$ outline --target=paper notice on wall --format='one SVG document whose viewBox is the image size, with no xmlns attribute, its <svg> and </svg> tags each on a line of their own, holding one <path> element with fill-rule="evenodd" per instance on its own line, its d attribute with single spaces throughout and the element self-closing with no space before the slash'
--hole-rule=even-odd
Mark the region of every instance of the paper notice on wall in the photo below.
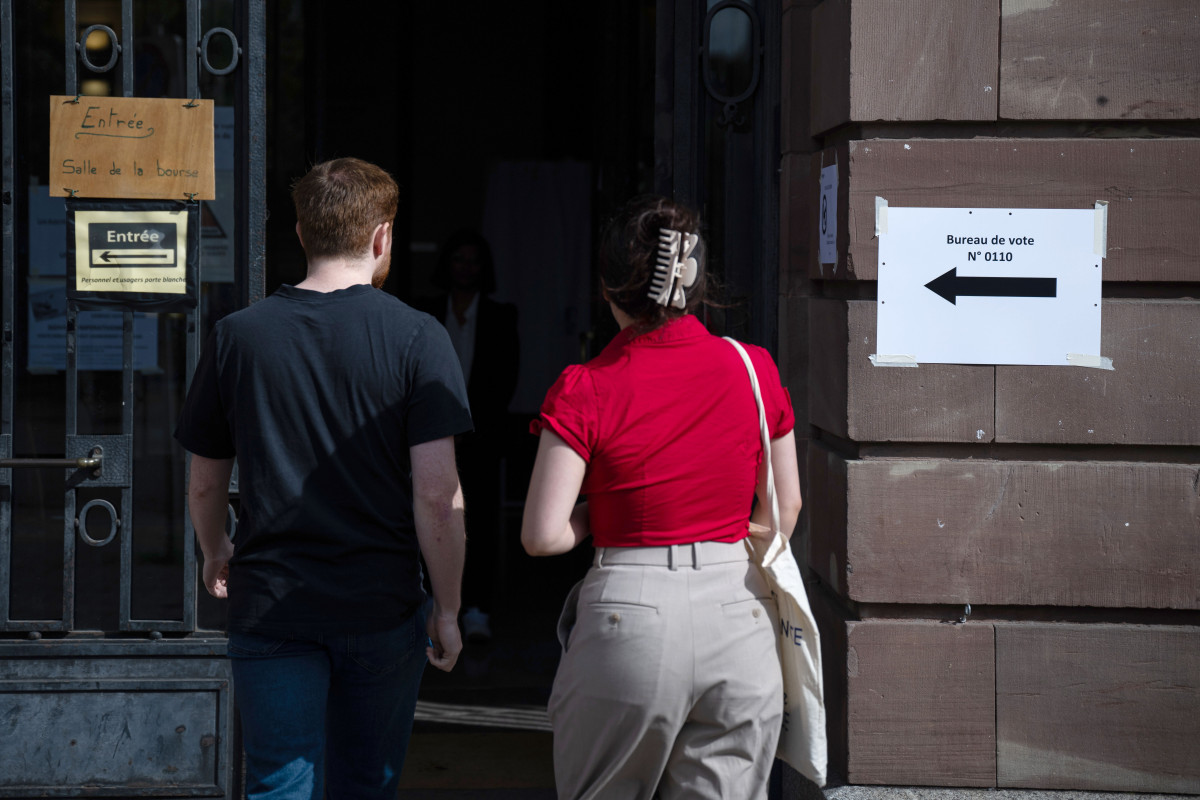
<svg viewBox="0 0 1200 800">
<path fill-rule="evenodd" d="M 838 166 L 834 164 L 821 169 L 820 179 L 821 187 L 819 213 L 819 259 L 822 264 L 837 264 L 838 259 L 837 242 L 837 210 Z"/>
<path fill-rule="evenodd" d="M 27 363 L 30 373 L 64 371 L 66 364 L 66 333 L 67 301 L 62 280 L 30 279 L 28 286 L 28 336 Z M 77 367 L 81 370 L 121 370 L 123 358 L 123 311 L 83 310 L 78 313 L 77 328 Z M 141 371 L 157 370 L 157 315 L 135 312 L 133 323 L 134 369 Z"/>
<path fill-rule="evenodd" d="M 215 163 L 216 198 L 201 205 L 200 225 L 201 280 L 206 283 L 233 282 L 235 269 L 234 242 L 236 219 L 234 203 L 235 181 L 235 153 L 234 148 L 236 133 L 234 108 L 229 106 L 219 106 L 214 109 Z"/>
<path fill-rule="evenodd" d="M 879 236 L 877 355 L 904 354 L 919 363 L 1079 365 L 1078 354 L 1100 357 L 1102 304 L 1101 295 L 1102 258 L 1094 250 L 1094 209 L 887 208 L 887 228 Z"/>
<path fill-rule="evenodd" d="M 34 184 L 28 188 L 29 274 L 35 276 L 64 276 L 67 270 L 67 217 L 64 197 L 50 197 L 47 186 Z"/>
<path fill-rule="evenodd" d="M 201 280 L 206 283 L 229 283 L 234 281 L 234 238 L 236 218 L 234 211 L 234 172 L 218 170 L 216 174 L 217 199 L 202 204 L 200 218 Z"/>
</svg>

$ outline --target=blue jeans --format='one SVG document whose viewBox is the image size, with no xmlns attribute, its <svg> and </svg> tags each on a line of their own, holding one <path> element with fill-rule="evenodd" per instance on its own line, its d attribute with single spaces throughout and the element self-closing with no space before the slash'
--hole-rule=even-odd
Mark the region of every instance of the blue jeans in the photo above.
<svg viewBox="0 0 1200 800">
<path fill-rule="evenodd" d="M 377 633 L 324 635 L 281 639 L 231 631 L 228 645 L 246 755 L 246 795 L 249 800 L 316 800 L 320 798 L 376 798 L 394 800 L 411 733 L 418 688 L 426 662 L 426 615 L 422 609 L 399 628 Z"/>
</svg>

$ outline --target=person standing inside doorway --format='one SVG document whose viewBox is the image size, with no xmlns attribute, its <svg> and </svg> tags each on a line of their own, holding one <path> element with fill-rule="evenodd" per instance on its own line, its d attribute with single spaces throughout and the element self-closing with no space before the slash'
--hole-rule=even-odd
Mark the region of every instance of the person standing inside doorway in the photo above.
<svg viewBox="0 0 1200 800">
<path fill-rule="evenodd" d="M 454 437 L 472 429 L 461 370 L 445 330 L 432 319 L 378 289 L 388 272 L 398 189 L 392 177 L 375 165 L 349 158 L 320 163 L 293 185 L 298 234 L 307 259 L 307 278 L 219 321 L 208 338 L 174 435 L 190 453 L 189 510 L 203 554 L 203 579 L 210 594 L 229 600 L 229 649 L 244 738 L 248 798 L 395 797 L 412 727 L 417 692 L 426 661 L 448 672 L 462 648 L 458 621 L 465 542 L 462 494 L 455 466 Z M 225 537 L 228 484 L 237 457 L 241 501 L 235 540 Z M 433 598 L 424 594 L 420 555 L 428 567 Z"/>
<path fill-rule="evenodd" d="M 463 229 L 449 235 L 441 250 L 431 282 L 445 293 L 424 302 L 420 307 L 437 318 L 447 329 L 466 378 L 468 395 L 475 431 L 458 439 L 458 458 L 471 528 L 471 540 L 465 570 L 463 631 L 469 641 L 487 642 L 492 636 L 490 615 L 494 592 L 499 547 L 500 484 L 501 460 L 504 452 L 507 411 L 517 385 L 519 358 L 517 311 L 515 305 L 497 302 L 488 297 L 497 287 L 492 250 L 487 240 L 475 230 Z"/>
</svg>

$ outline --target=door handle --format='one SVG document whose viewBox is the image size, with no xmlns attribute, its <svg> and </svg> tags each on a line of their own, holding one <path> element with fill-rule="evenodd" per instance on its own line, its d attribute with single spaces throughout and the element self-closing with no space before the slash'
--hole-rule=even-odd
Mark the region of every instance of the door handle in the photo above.
<svg viewBox="0 0 1200 800">
<path fill-rule="evenodd" d="M 19 468 L 75 468 L 83 470 L 92 470 L 98 473 L 102 466 L 103 460 L 103 454 L 100 448 L 93 448 L 88 456 L 77 458 L 0 458 L 0 469 Z"/>
<path fill-rule="evenodd" d="M 83 457 L 78 459 L 62 458 L 22 458 L 0 459 L 0 469 L 11 468 L 67 468 L 94 469 L 101 466 L 102 458 L 98 457 Z"/>
</svg>

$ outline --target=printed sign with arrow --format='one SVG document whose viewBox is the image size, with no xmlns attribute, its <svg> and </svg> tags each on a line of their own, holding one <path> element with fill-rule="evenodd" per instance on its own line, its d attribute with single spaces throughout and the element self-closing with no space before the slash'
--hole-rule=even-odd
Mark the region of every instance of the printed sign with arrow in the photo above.
<svg viewBox="0 0 1200 800">
<path fill-rule="evenodd" d="M 962 296 L 1025 298 L 1053 298 L 1057 294 L 1057 278 L 993 277 L 970 277 L 957 275 L 957 267 L 953 267 L 935 279 L 925 284 L 926 287 L 952 304 L 957 304 L 957 298 Z"/>
<path fill-rule="evenodd" d="M 877 329 L 873 364 L 912 365 L 931 363 L 1002 365 L 1069 365 L 1099 358 L 1102 303 L 1101 288 L 1103 245 L 1098 232 L 1105 230 L 1107 209 L 997 209 L 889 207 L 883 199 L 876 200 L 882 212 L 877 221 L 879 247 Z"/>
<path fill-rule="evenodd" d="M 176 302 L 177 298 L 162 299 L 160 295 L 187 295 L 195 267 L 188 263 L 188 253 L 195 250 L 197 235 L 189 235 L 189 218 L 192 214 L 184 204 L 158 203 L 164 208 L 122 209 L 106 207 L 105 201 L 78 201 L 84 205 L 97 207 L 73 208 L 71 219 L 71 260 L 74 266 L 69 275 L 72 296 L 98 303 L 110 302 L 143 308 L 184 308 L 194 304 L 190 298 Z"/>
</svg>

